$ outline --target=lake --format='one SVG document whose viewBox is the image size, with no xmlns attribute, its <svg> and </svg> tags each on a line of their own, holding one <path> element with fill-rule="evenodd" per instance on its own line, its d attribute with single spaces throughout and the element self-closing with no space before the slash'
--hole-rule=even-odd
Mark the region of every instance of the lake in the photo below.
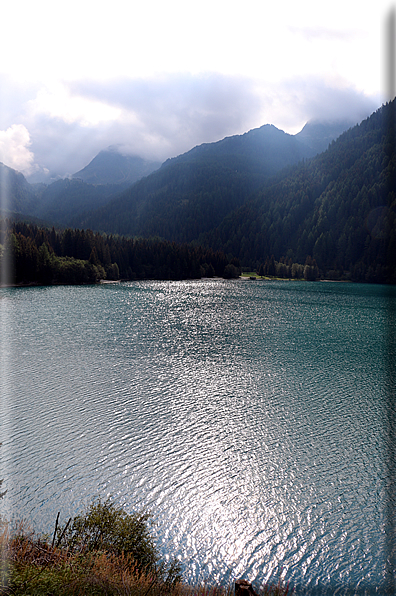
<svg viewBox="0 0 396 596">
<path fill-rule="evenodd" d="M 259 585 L 282 577 L 301 593 L 382 593 L 389 570 L 389 533 L 392 525 L 392 449 L 387 421 L 394 394 L 395 288 L 361 284 L 216 280 L 170 282 L 138 282 L 79 287 L 0 288 L 2 350 L 1 473 L 7 493 L 0 506 L 6 518 L 26 518 L 37 530 L 52 533 L 58 510 L 63 523 L 97 497 L 111 497 L 129 512 L 144 508 L 152 511 L 155 535 L 164 555 L 177 556 L 182 562 L 186 582 L 230 581 L 241 576 Z"/>
</svg>

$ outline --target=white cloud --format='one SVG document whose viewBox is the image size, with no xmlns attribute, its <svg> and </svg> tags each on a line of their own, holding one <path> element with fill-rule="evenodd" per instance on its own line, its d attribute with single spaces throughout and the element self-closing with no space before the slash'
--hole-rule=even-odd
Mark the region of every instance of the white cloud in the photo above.
<svg viewBox="0 0 396 596">
<path fill-rule="evenodd" d="M 33 115 L 45 114 L 55 119 L 57 118 L 69 123 L 77 122 L 82 126 L 94 126 L 104 122 L 114 121 L 120 118 L 120 110 L 105 104 L 99 101 L 87 100 L 82 97 L 72 95 L 66 85 L 61 82 L 54 82 L 40 89 L 33 100 L 29 101 L 29 109 Z"/>
<path fill-rule="evenodd" d="M 9 167 L 28 175 L 37 169 L 37 167 L 34 162 L 34 155 L 29 148 L 31 144 L 30 136 L 29 132 L 25 126 L 21 124 L 14 124 L 5 130 L 0 131 L 0 161 Z"/>
<path fill-rule="evenodd" d="M 164 140 L 166 145 L 170 144 L 179 145 L 184 142 L 187 148 L 199 143 L 218 140 L 224 135 L 244 132 L 254 124 L 260 111 L 260 99 L 256 91 L 252 79 L 240 76 L 226 76 L 214 72 L 196 75 L 186 73 L 139 79 L 126 78 L 114 80 L 110 84 L 92 80 L 80 81 L 70 85 L 71 91 L 82 99 L 107 104 L 109 109 L 118 109 L 122 111 L 122 117 L 117 121 L 124 122 L 130 131 L 148 139 Z"/>
<path fill-rule="evenodd" d="M 367 116 L 381 105 L 380 98 L 367 96 L 340 77 L 307 77 L 297 76 L 284 80 L 280 83 L 260 82 L 251 77 L 208 72 L 203 74 L 182 73 L 140 78 L 121 77 L 106 82 L 92 78 L 73 82 L 22 88 L 8 85 L 7 103 L 2 102 L 0 113 L 5 117 L 0 122 L 0 160 L 25 174 L 30 181 L 47 180 L 79 171 L 101 150 L 113 144 L 122 145 L 126 151 L 148 158 L 164 160 L 184 152 L 201 143 L 212 142 L 270 123 L 291 134 L 299 132 L 307 120 L 351 118 L 357 122 Z M 45 175 L 44 166 L 51 174 Z"/>
<path fill-rule="evenodd" d="M 4 4 L 3 21 L 9 23 L 0 36 L 0 53 L 8 58 L 0 64 L 0 127 L 2 143 L 6 148 L 1 150 L 0 159 L 27 171 L 39 172 L 45 166 L 55 176 L 77 171 L 107 145 L 120 144 L 143 156 L 163 159 L 183 152 L 200 143 L 213 141 L 269 123 L 294 134 L 311 118 L 364 117 L 380 106 L 381 66 L 385 54 L 382 38 L 391 0 L 378 0 L 374 9 L 368 10 L 356 1 L 335 0 L 327 5 L 309 0 L 275 3 L 247 0 L 242 4 L 233 0 L 202 0 L 199 5 L 179 0 L 148 0 L 127 6 L 124 0 L 113 0 L 110 11 L 106 3 L 99 5 L 92 0 L 70 0 L 66 12 L 62 3 L 40 0 L 30 4 L 22 0 L 14 0 Z M 10 137 L 16 139 L 15 122 L 25 127 L 25 134 L 12 148 Z"/>
</svg>

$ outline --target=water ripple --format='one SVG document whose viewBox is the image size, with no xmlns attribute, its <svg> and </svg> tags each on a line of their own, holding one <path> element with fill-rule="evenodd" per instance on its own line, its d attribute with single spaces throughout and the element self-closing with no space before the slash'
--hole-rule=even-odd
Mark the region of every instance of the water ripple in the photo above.
<svg viewBox="0 0 396 596">
<path fill-rule="evenodd" d="M 64 519 L 76 513 L 96 495 L 110 495 L 127 509 L 144 508 L 152 510 L 156 533 L 163 552 L 176 554 L 185 565 L 186 580 L 223 579 L 242 574 L 261 583 L 277 577 L 282 567 L 285 578 L 304 587 L 382 584 L 384 573 L 384 423 L 384 294 L 370 287 L 290 283 L 252 284 L 205 280 L 194 282 L 145 282 L 108 287 L 3 289 L 10 313 L 4 381 L 10 392 L 2 420 L 4 471 L 8 491 L 5 509 L 29 518 L 44 531 L 51 531 L 58 510 Z"/>
</svg>

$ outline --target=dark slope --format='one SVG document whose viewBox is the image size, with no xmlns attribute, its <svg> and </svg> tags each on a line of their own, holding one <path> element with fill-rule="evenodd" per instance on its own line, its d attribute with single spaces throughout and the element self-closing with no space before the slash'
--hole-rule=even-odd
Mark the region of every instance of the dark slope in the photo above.
<svg viewBox="0 0 396 596">
<path fill-rule="evenodd" d="M 295 135 L 296 139 L 297 139 L 306 145 L 316 154 L 323 152 L 328 149 L 329 144 L 336 139 L 345 131 L 354 126 L 357 123 L 350 120 L 324 121 L 313 120 L 308 122 L 307 122 L 301 131 Z"/>
<path fill-rule="evenodd" d="M 1 202 L 0 206 L 3 212 L 14 218 L 22 217 L 27 218 L 38 218 L 47 222 L 63 225 L 72 225 L 73 221 L 82 216 L 85 212 L 95 210 L 109 202 L 109 200 L 129 187 L 136 180 L 158 168 L 160 164 L 156 162 L 152 162 L 136 157 L 132 158 L 123 156 L 113 151 L 102 151 L 80 174 L 83 175 L 75 179 L 61 179 L 49 185 L 41 184 L 29 184 L 22 174 L 0 163 Z M 88 180 L 95 181 L 95 184 L 87 183 Z M 82 180 L 83 176 L 87 181 Z"/>
<path fill-rule="evenodd" d="M 143 177 L 148 175 L 160 167 L 162 163 L 143 159 L 138 156 L 123 155 L 118 152 L 117 147 L 111 147 L 100 152 L 88 165 L 78 172 L 72 175 L 73 178 L 78 178 L 86 183 L 95 185 L 112 184 L 119 184 L 125 187 L 130 186 Z"/>
<path fill-rule="evenodd" d="M 243 263 L 255 267 L 272 255 L 278 260 L 283 257 L 288 261 L 304 263 L 308 255 L 315 259 L 323 274 L 348 271 L 352 278 L 363 281 L 396 281 L 396 236 L 395 139 L 391 124 L 395 109 L 395 101 L 381 108 L 360 124 L 341 135 L 326 152 L 295 168 L 276 184 L 258 193 L 255 198 L 227 217 L 218 228 L 199 240 L 214 248 L 230 252 L 241 259 Z"/>
<path fill-rule="evenodd" d="M 3 212 L 28 213 L 35 209 L 42 191 L 45 188 L 44 185 L 38 184 L 33 185 L 28 183 L 23 174 L 0 163 L 0 207 Z"/>
<path fill-rule="evenodd" d="M 0 163 L 0 182 L 1 196 L 0 207 L 3 215 L 15 220 L 23 219 L 27 221 L 44 221 L 51 224 L 69 225 L 72 219 L 88 210 L 95 209 L 109 201 L 113 197 L 126 188 L 116 185 L 93 186 L 78 180 L 63 179 L 55 182 L 48 186 L 44 184 L 29 184 L 22 174 Z"/>
<path fill-rule="evenodd" d="M 30 214 L 54 223 L 62 225 L 72 225 L 73 220 L 81 216 L 88 211 L 99 207 L 108 203 L 111 198 L 121 193 L 125 189 L 119 185 L 91 185 L 77 179 L 75 180 L 66 178 L 55 182 L 50 185 L 43 190 L 38 203 Z"/>
<path fill-rule="evenodd" d="M 158 236 L 177 241 L 190 241 L 219 225 L 226 215 L 243 204 L 253 192 L 265 184 L 269 177 L 283 168 L 315 153 L 311 148 L 291 135 L 287 134 L 271 125 L 267 125 L 239 136 L 228 137 L 216 143 L 203 144 L 180 156 L 166 161 L 159 170 L 137 183 L 123 194 L 103 208 L 75 223 L 81 226 L 113 233 L 144 236 Z"/>
<path fill-rule="evenodd" d="M 29 184 L 20 173 L 3 166 L 3 171 L 7 173 L 7 185 L 8 210 L 26 217 L 35 217 L 58 225 L 82 227 L 88 226 L 113 232 L 146 236 L 157 235 L 176 240 L 190 240 L 218 225 L 230 211 L 240 206 L 253 191 L 263 185 L 270 175 L 278 171 L 287 164 L 292 164 L 316 151 L 315 143 L 320 142 L 321 135 L 328 139 L 329 125 L 313 128 L 307 125 L 300 134 L 304 133 L 302 141 L 277 129 L 269 124 L 239 136 L 229 137 L 215 143 L 201 145 L 178 157 L 167 161 L 162 168 L 133 190 L 128 190 L 123 197 L 108 208 L 104 206 L 131 186 L 132 182 L 154 170 L 159 164 L 141 158 L 121 155 L 115 146 L 99 153 L 86 168 L 75 174 L 73 179 L 59 180 L 47 186 L 43 184 L 35 185 Z M 94 212 L 92 218 L 84 214 Z M 102 206 L 104 211 L 97 212 Z M 307 136 L 307 126 L 310 132 Z"/>
<path fill-rule="evenodd" d="M 268 124 L 259 128 L 251 130 L 245 134 L 228 137 L 214 143 L 203 144 L 194 148 L 188 152 L 175 158 L 167 160 L 166 164 L 202 161 L 209 158 L 218 160 L 229 165 L 242 168 L 249 172 L 269 176 L 290 164 L 295 163 L 302 159 L 315 154 L 313 149 L 304 141 L 300 141 L 297 135 L 290 135 L 272 125 Z"/>
</svg>

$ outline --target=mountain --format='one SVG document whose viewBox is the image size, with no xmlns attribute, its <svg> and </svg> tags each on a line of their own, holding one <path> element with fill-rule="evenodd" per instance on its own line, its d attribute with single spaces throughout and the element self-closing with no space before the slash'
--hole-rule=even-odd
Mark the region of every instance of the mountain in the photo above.
<svg viewBox="0 0 396 596">
<path fill-rule="evenodd" d="M 3 213 L 18 219 L 22 217 L 27 218 L 40 219 L 58 225 L 71 225 L 72 220 L 82 216 L 85 212 L 97 209 L 107 203 L 110 199 L 119 194 L 140 178 L 148 174 L 160 166 L 159 162 L 149 161 L 139 157 L 123 156 L 114 147 L 101 152 L 82 170 L 74 175 L 73 179 L 60 179 L 48 185 L 42 183 L 36 184 L 30 184 L 21 173 L 0 163 L 0 181 L 3 192 L 0 206 Z"/>
<path fill-rule="evenodd" d="M 202 244 L 231 253 L 244 264 L 256 269 L 271 258 L 285 264 L 315 261 L 322 275 L 326 277 L 338 278 L 343 276 L 357 281 L 396 282 L 396 166 L 395 143 L 396 100 L 382 107 L 361 123 L 345 132 L 323 153 L 304 163 L 297 165 L 278 178 L 276 183 L 261 189 L 245 204 L 228 215 L 217 227 L 198 239 Z"/>
<path fill-rule="evenodd" d="M 59 180 L 44 188 L 40 194 L 40 197 L 34 208 L 29 211 L 29 214 L 34 216 L 59 225 L 70 226 L 75 218 L 81 217 L 86 212 L 99 207 L 108 203 L 109 200 L 120 193 L 124 190 L 124 186 L 115 184 L 97 185 L 88 184 L 79 179 L 72 179 L 67 178 Z"/>
<path fill-rule="evenodd" d="M 78 172 L 73 174 L 72 178 L 78 178 L 86 183 L 95 185 L 112 184 L 122 185 L 125 187 L 129 186 L 141 178 L 148 175 L 160 167 L 161 163 L 144 159 L 138 156 L 122 155 L 117 146 L 112 146 L 105 150 L 101 151 L 88 165 Z"/>
<path fill-rule="evenodd" d="M 182 155 L 166 161 L 159 169 L 116 196 L 110 194 L 110 185 L 89 185 L 80 180 L 67 180 L 41 191 L 42 213 L 59 217 L 67 196 L 72 212 L 77 212 L 82 198 L 83 205 L 97 204 L 98 188 L 102 193 L 102 208 L 77 216 L 75 226 L 131 236 L 159 236 L 171 241 L 192 242 L 205 250 L 218 251 L 236 259 L 234 263 L 273 275 L 313 278 L 348 279 L 367 282 L 396 283 L 396 100 L 383 106 L 360 124 L 350 128 L 330 143 L 327 150 L 313 157 L 319 142 L 327 142 L 329 127 L 316 123 L 310 123 L 294 137 L 268 125 L 239 136 L 230 137 L 216 143 L 201 145 Z M 5 168 L 22 200 L 37 202 L 37 195 L 32 194 L 21 177 Z M 120 270 L 128 269 L 121 252 L 108 263 L 121 265 Z M 55 207 L 53 214 L 49 209 L 50 205 Z"/>
<path fill-rule="evenodd" d="M 314 120 L 308 121 L 300 132 L 295 135 L 295 137 L 308 146 L 315 154 L 320 153 L 326 150 L 331 142 L 339 137 L 343 132 L 356 125 L 356 121 L 351 120 L 342 119 L 333 121 Z"/>
<path fill-rule="evenodd" d="M 0 181 L 1 195 L 0 208 L 2 215 L 18 220 L 23 219 L 31 221 L 40 220 L 48 224 L 69 225 L 72 219 L 82 215 L 87 211 L 94 209 L 105 204 L 125 188 L 120 185 L 106 185 L 94 186 L 85 183 L 81 180 L 61 179 L 49 185 L 41 184 L 30 184 L 22 174 L 0 163 Z"/>
<path fill-rule="evenodd" d="M 265 126 L 240 136 L 226 138 L 216 143 L 201 145 L 182 155 L 166 161 L 159 170 L 139 182 L 99 210 L 85 218 L 80 225 L 113 233 L 147 237 L 158 236 L 179 242 L 193 242 L 235 256 L 245 266 L 257 269 L 276 261 L 290 268 L 292 263 L 307 265 L 324 277 L 396 283 L 396 174 L 395 137 L 393 123 L 395 116 L 395 101 L 382 107 L 360 124 L 350 128 L 330 143 L 327 150 L 313 157 L 319 142 L 324 143 L 331 137 L 328 126 L 312 122 L 294 137 L 271 126 Z"/>
<path fill-rule="evenodd" d="M 38 202 L 40 195 L 43 189 L 43 185 L 38 184 L 34 185 L 28 183 L 23 174 L 1 163 L 0 164 L 0 208 L 3 214 L 9 214 L 13 212 L 22 213 L 27 213 L 33 211 Z"/>
<path fill-rule="evenodd" d="M 189 242 L 218 225 L 231 212 L 239 207 L 259 188 L 266 184 L 270 177 L 284 168 L 316 154 L 316 149 L 307 142 L 307 138 L 300 139 L 297 135 L 290 135 L 271 125 L 265 125 L 246 133 L 226 138 L 215 143 L 202 144 L 175 158 L 167 160 L 160 169 L 138 182 L 104 207 L 73 222 L 80 227 L 87 227 L 111 233 L 144 236 L 157 236 L 181 242 Z"/>
<path fill-rule="evenodd" d="M 334 132 L 323 126 L 310 134 L 288 135 L 270 124 L 241 135 L 228 137 L 216 143 L 203 144 L 180 156 L 169 160 L 159 169 L 159 162 L 148 161 L 140 157 L 121 155 L 119 146 L 113 146 L 99 153 L 85 168 L 73 175 L 72 179 L 57 180 L 51 184 L 29 184 L 22 175 L 13 170 L 8 176 L 8 209 L 24 217 L 40 218 L 57 225 L 81 227 L 89 227 L 128 234 L 145 236 L 156 235 L 181 241 L 189 240 L 219 224 L 228 213 L 242 204 L 253 191 L 263 185 L 268 178 L 283 167 L 315 154 L 318 147 L 323 145 Z M 106 208 L 107 203 L 121 195 L 122 191 L 127 192 L 119 201 Z M 133 183 L 146 176 L 137 189 L 131 190 Z M 97 211 L 103 207 L 104 217 Z M 325 138 L 320 146 L 321 134 Z"/>
</svg>

